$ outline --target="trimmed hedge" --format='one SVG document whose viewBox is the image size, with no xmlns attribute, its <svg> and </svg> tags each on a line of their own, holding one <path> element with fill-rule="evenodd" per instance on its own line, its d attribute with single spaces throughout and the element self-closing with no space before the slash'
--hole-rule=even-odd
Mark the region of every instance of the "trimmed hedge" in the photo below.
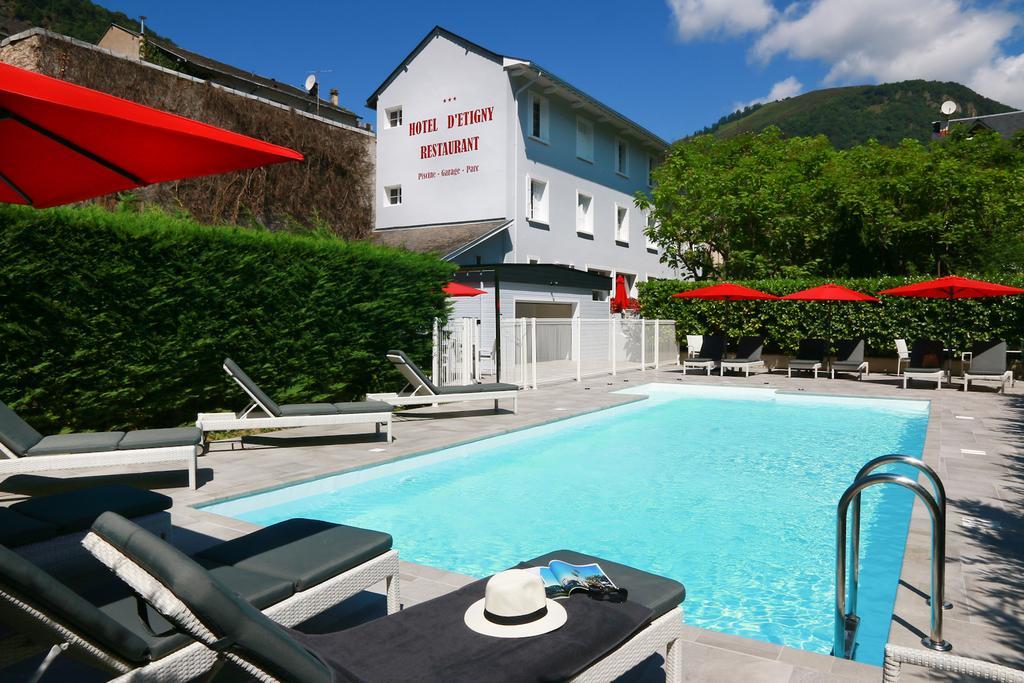
<svg viewBox="0 0 1024 683">
<path fill-rule="evenodd" d="M 389 348 L 403 348 L 419 359 L 429 359 L 433 319 L 447 316 L 447 299 L 441 290 L 455 267 L 433 257 L 330 237 L 304 236 L 200 225 L 158 213 L 111 213 L 94 207 L 42 210 L 0 205 L 0 397 L 42 432 L 163 427 L 194 422 L 197 412 L 243 408 L 247 399 L 220 367 L 225 355 L 234 358 L 280 403 L 356 399 L 370 390 L 394 389 L 403 382 L 383 356 Z"/>
<path fill-rule="evenodd" d="M 836 302 L 832 304 L 832 339 L 865 338 L 870 355 L 895 356 L 894 339 L 935 338 L 960 349 L 967 349 L 972 342 L 990 339 L 1005 339 L 1016 349 L 1024 342 L 1024 295 L 998 298 L 945 300 L 882 296 L 880 304 Z M 768 352 L 795 353 L 801 338 L 825 337 L 829 303 L 789 301 L 721 302 L 673 299 L 671 295 L 680 291 L 706 286 L 707 282 L 661 280 L 639 283 L 639 300 L 643 317 L 676 320 L 678 335 L 703 333 L 712 330 L 723 330 L 730 338 L 748 334 L 764 334 Z M 742 284 L 776 295 L 783 295 L 826 283 L 824 278 L 737 281 Z M 830 280 L 856 290 L 874 295 L 884 289 L 929 279 L 925 278 L 888 277 Z M 980 278 L 1024 288 L 1024 276 L 1010 275 L 997 278 Z"/>
</svg>

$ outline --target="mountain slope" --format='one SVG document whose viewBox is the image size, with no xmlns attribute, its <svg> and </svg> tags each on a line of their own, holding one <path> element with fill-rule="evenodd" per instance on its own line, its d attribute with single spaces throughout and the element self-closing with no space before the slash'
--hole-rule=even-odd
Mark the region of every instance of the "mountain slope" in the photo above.
<svg viewBox="0 0 1024 683">
<path fill-rule="evenodd" d="M 985 97 L 958 83 L 918 80 L 911 80 L 894 83 L 833 88 L 813 91 L 791 98 L 752 107 L 726 116 L 700 132 L 729 137 L 774 125 L 790 136 L 826 135 L 837 148 L 847 148 L 873 138 L 884 144 L 896 145 L 905 137 L 927 142 L 931 137 L 931 123 L 941 118 L 939 107 L 944 100 L 951 99 L 961 106 L 962 112 L 956 116 L 972 116 L 1013 111 L 1011 107 Z"/>
<path fill-rule="evenodd" d="M 12 33 L 34 27 L 40 27 L 91 43 L 97 42 L 112 22 L 139 31 L 139 22 L 121 12 L 108 10 L 88 0 L 0 0 L 0 28 L 6 33 Z M 148 29 L 147 33 L 166 42 L 171 42 Z"/>
</svg>

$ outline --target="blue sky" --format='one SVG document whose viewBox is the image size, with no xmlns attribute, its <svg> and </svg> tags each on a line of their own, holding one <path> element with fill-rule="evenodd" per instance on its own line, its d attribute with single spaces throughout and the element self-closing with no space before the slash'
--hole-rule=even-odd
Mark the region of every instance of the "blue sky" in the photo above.
<svg viewBox="0 0 1024 683">
<path fill-rule="evenodd" d="M 372 121 L 372 113 L 363 106 L 366 98 L 434 25 L 440 25 L 497 52 L 531 59 L 667 139 L 673 140 L 709 124 L 743 104 L 829 86 L 920 78 L 960 81 L 1006 104 L 1024 107 L 1024 14 L 1020 0 L 810 0 L 772 4 L 771 0 L 622 0 L 484 2 L 453 0 L 442 2 L 353 2 L 241 0 L 100 0 L 101 4 L 133 16 L 146 15 L 151 26 L 183 47 L 257 73 L 299 85 L 311 71 L 321 69 L 322 92 L 338 86 L 343 104 Z"/>
</svg>

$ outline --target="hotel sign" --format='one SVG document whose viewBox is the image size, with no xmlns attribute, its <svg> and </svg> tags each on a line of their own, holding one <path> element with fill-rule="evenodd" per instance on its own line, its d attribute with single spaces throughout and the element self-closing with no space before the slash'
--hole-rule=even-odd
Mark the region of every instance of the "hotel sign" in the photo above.
<svg viewBox="0 0 1024 683">
<path fill-rule="evenodd" d="M 492 122 L 494 118 L 494 106 L 488 106 L 412 122 L 408 126 L 409 137 L 439 132 L 442 125 L 446 131 Z M 456 155 L 479 151 L 480 135 L 466 136 L 453 136 L 444 140 L 420 145 L 419 149 L 420 159 L 423 160 Z M 446 169 L 439 171 L 422 172 L 417 175 L 419 179 L 431 179 L 439 176 L 444 177 L 476 172 L 480 169 L 478 165 L 468 165 L 464 167 Z"/>
</svg>

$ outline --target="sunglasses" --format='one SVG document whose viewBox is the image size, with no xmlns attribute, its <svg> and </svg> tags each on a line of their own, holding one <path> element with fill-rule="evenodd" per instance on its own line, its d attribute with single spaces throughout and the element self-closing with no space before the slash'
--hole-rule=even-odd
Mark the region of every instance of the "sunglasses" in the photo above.
<svg viewBox="0 0 1024 683">
<path fill-rule="evenodd" d="M 619 588 L 615 589 L 595 590 L 592 589 L 587 592 L 591 599 L 615 603 L 622 603 L 626 601 L 628 596 L 628 590 L 624 588 Z"/>
</svg>

